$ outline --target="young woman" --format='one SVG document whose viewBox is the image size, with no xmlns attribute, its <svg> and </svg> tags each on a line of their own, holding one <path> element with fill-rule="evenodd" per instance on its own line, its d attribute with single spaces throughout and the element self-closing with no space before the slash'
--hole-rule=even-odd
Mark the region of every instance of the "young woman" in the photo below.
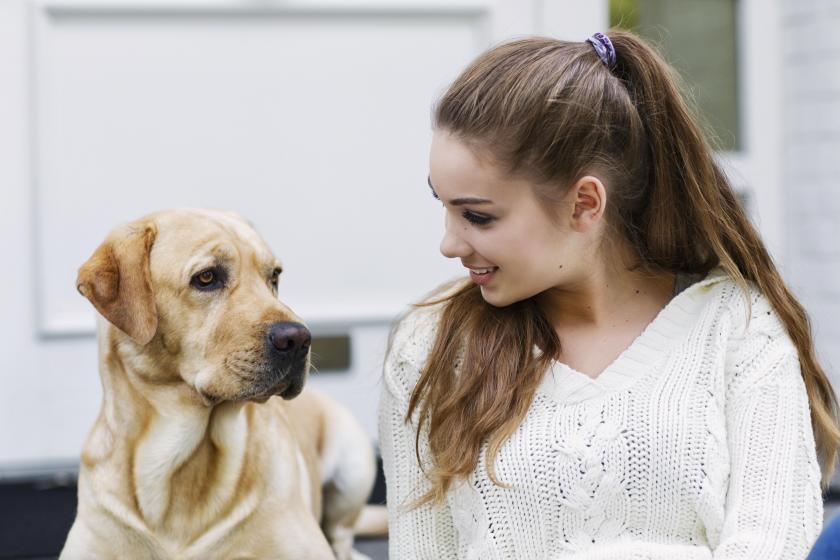
<svg viewBox="0 0 840 560">
<path fill-rule="evenodd" d="M 536 37 L 507 43 L 484 53 L 452 84 L 435 109 L 429 183 L 446 214 L 441 253 L 462 260 L 471 278 L 444 287 L 402 319 L 394 333 L 385 366 L 380 418 L 380 442 L 386 475 L 391 559 L 638 559 L 804 558 L 822 523 L 819 453 L 824 482 L 832 471 L 839 440 L 833 391 L 815 356 L 806 313 L 790 292 L 740 205 L 680 93 L 672 71 L 652 49 L 632 34 L 615 31 L 578 43 Z"/>
</svg>

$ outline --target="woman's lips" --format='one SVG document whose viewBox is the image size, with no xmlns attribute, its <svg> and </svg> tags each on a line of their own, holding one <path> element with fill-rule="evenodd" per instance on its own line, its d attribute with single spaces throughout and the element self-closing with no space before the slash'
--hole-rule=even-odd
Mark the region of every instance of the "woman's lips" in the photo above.
<svg viewBox="0 0 840 560">
<path fill-rule="evenodd" d="M 489 269 L 470 269 L 470 277 L 472 281 L 479 285 L 483 286 L 488 284 L 492 280 L 496 273 L 499 267 L 493 267 Z"/>
</svg>

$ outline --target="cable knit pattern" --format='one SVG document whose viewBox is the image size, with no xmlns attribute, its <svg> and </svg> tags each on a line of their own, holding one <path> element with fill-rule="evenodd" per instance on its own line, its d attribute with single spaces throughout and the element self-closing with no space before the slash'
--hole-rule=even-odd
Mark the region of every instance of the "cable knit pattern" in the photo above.
<svg viewBox="0 0 840 560">
<path fill-rule="evenodd" d="M 820 479 L 808 403 L 796 349 L 768 300 L 751 285 L 752 310 L 748 322 L 746 297 L 720 267 L 673 298 L 638 338 L 594 380 L 558 361 L 550 367 L 523 422 L 501 449 L 496 461 L 496 474 L 512 488 L 497 488 L 487 475 L 485 443 L 479 464 L 469 478 L 452 486 L 444 506 L 428 506 L 408 512 L 403 506 L 430 488 L 414 456 L 415 421 L 404 423 L 408 400 L 433 342 L 440 307 L 413 310 L 397 328 L 385 366 L 379 418 L 380 446 L 386 475 L 391 560 L 416 559 L 687 559 L 802 559 L 822 528 Z M 421 458 L 429 462 L 426 434 L 421 434 Z"/>
</svg>

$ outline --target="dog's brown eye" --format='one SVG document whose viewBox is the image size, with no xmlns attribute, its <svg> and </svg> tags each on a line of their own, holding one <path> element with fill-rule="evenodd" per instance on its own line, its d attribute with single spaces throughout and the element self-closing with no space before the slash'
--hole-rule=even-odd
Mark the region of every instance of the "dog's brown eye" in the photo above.
<svg viewBox="0 0 840 560">
<path fill-rule="evenodd" d="M 270 282 L 272 286 L 276 289 L 278 287 L 279 277 L 280 273 L 281 275 L 282 270 L 278 268 L 277 268 L 273 270 L 270 278 Z"/>
<path fill-rule="evenodd" d="M 200 290 L 213 290 L 223 287 L 224 281 L 224 276 L 220 270 L 214 267 L 199 272 L 193 276 L 190 283 L 194 287 Z"/>
</svg>

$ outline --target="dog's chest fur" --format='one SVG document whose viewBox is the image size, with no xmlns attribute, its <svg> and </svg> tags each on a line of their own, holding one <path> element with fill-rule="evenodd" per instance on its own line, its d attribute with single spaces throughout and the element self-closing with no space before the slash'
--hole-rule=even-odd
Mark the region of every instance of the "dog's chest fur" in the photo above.
<svg viewBox="0 0 840 560">
<path fill-rule="evenodd" d="M 231 535 L 247 528 L 251 536 L 263 534 L 265 546 L 273 541 L 284 518 L 282 511 L 312 509 L 311 499 L 305 489 L 309 482 L 301 453 L 277 429 L 285 419 L 279 417 L 277 407 L 267 405 L 221 406 L 205 417 L 181 415 L 176 418 L 157 416 L 151 419 L 137 445 L 118 445 L 105 461 L 122 461 L 125 476 L 114 477 L 115 470 L 98 466 L 85 473 L 84 481 L 98 487 L 99 505 L 111 521 L 134 534 L 131 540 L 160 558 L 198 558 L 216 555 L 234 541 Z M 135 504 L 125 503 L 117 496 L 133 496 Z M 107 482 L 96 475 L 111 472 Z M 249 438 L 257 438 L 258 445 L 248 445 Z M 133 447 L 135 451 L 132 459 L 125 452 Z M 114 492 L 102 491 L 111 486 Z M 278 457 L 289 459 L 278 463 Z"/>
</svg>

